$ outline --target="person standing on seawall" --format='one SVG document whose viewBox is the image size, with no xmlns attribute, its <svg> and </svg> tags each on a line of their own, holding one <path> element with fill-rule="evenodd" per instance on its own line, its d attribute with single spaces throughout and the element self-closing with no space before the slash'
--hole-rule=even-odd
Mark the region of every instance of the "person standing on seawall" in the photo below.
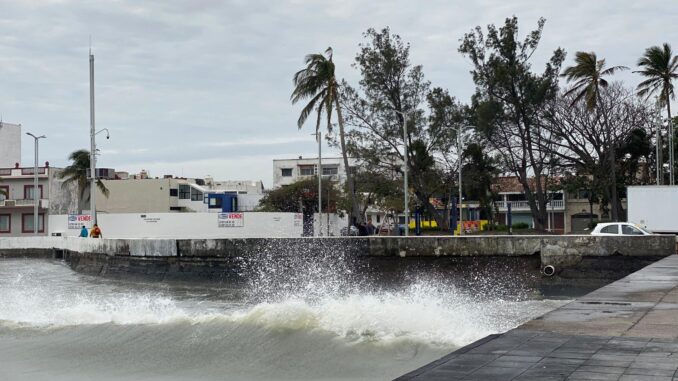
<svg viewBox="0 0 678 381">
<path fill-rule="evenodd" d="M 376 229 L 372 222 L 372 218 L 368 219 L 367 226 L 366 224 L 367 235 L 372 236 L 370 235 L 375 235 Z"/>
<path fill-rule="evenodd" d="M 87 228 L 83 225 L 81 230 L 80 233 L 80 237 L 85 238 L 89 236 Z"/>
<path fill-rule="evenodd" d="M 101 230 L 98 226 L 97 224 L 94 224 L 92 229 L 90 233 L 90 237 L 95 238 L 103 238 Z"/>
</svg>

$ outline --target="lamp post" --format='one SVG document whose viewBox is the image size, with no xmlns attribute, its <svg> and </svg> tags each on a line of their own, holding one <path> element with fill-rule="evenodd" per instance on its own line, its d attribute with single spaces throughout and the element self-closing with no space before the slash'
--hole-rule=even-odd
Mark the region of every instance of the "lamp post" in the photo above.
<svg viewBox="0 0 678 381">
<path fill-rule="evenodd" d="M 405 224 L 405 228 L 404 232 L 405 236 L 409 236 L 409 203 L 408 180 L 408 157 L 407 134 L 407 121 L 409 118 L 409 113 L 402 112 L 397 110 L 392 110 L 403 117 L 403 127 L 404 157 L 404 164 L 403 168 L 404 180 L 403 188 L 404 192 L 404 202 Z"/>
<path fill-rule="evenodd" d="M 318 130 L 317 132 L 311 135 L 315 135 L 318 142 L 318 162 L 317 166 L 318 188 L 318 236 L 322 236 L 322 164 L 321 153 L 322 133 Z"/>
<path fill-rule="evenodd" d="M 463 134 L 463 130 L 473 128 L 473 126 L 465 126 L 459 125 L 458 130 L 458 150 L 459 160 L 458 177 L 459 211 L 459 218 L 458 218 L 460 229 L 459 235 L 463 235 L 463 209 L 462 186 L 462 159 L 463 155 L 462 154 Z"/>
<path fill-rule="evenodd" d="M 463 235 L 463 209 L 462 186 L 462 147 L 461 149 L 462 143 L 462 128 L 461 124 L 458 129 L 458 153 L 459 157 L 458 180 L 458 190 L 459 214 L 458 218 L 459 222 L 459 236 Z"/>
<path fill-rule="evenodd" d="M 669 157 L 670 163 L 669 167 L 670 175 L 670 185 L 675 185 L 675 169 L 674 146 L 674 130 L 671 118 L 667 118 L 668 124 L 667 128 L 669 135 L 668 144 L 669 142 Z M 667 100 L 668 103 L 671 100 Z"/>
<path fill-rule="evenodd" d="M 34 211 L 33 220 L 34 230 L 34 234 L 37 235 L 39 230 L 39 211 L 38 213 L 40 199 L 38 197 L 38 172 L 39 140 L 47 137 L 45 135 L 37 136 L 29 132 L 25 133 L 34 138 L 34 156 L 35 154 L 34 163 L 34 182 L 33 191 Z"/>
</svg>

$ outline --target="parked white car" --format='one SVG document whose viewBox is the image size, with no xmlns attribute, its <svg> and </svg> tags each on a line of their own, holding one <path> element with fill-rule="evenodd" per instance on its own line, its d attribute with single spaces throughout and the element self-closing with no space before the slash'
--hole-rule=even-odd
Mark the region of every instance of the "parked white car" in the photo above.
<svg viewBox="0 0 678 381">
<path fill-rule="evenodd" d="M 597 224 L 593 231 L 592 230 L 591 235 L 600 236 L 607 236 L 630 235 L 651 235 L 654 234 L 641 227 L 632 223 L 618 222 L 613 223 L 601 223 Z"/>
</svg>

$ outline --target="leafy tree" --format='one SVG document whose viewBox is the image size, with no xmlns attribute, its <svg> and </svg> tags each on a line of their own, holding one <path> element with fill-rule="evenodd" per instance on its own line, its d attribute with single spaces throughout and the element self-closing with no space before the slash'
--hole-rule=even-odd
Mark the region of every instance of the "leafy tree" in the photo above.
<svg viewBox="0 0 678 381">
<path fill-rule="evenodd" d="M 532 71 L 530 60 L 538 46 L 545 21 L 542 17 L 539 21 L 537 29 L 531 32 L 521 42 L 518 35 L 518 21 L 516 17 L 507 18 L 503 26 L 498 28 L 493 25 L 487 26 L 487 36 L 479 26 L 464 36 L 459 51 L 470 59 L 473 64 L 472 76 L 477 88 L 473 103 L 477 129 L 502 162 L 503 169 L 516 175 L 526 196 L 537 230 L 544 230 L 548 216 L 547 208 L 549 183 L 551 178 L 553 152 L 549 144 L 550 132 L 544 128 L 544 112 L 551 101 L 556 98 L 558 91 L 558 74 L 565 55 L 564 50 L 556 49 L 540 75 Z"/>
<path fill-rule="evenodd" d="M 335 65 L 332 60 L 333 52 L 329 47 L 324 54 L 308 54 L 305 59 L 306 67 L 294 74 L 293 81 L 295 87 L 290 98 L 293 104 L 303 100 L 310 99 L 308 104 L 303 108 L 297 123 L 300 130 L 310 114 L 316 109 L 317 114 L 316 125 L 316 133 L 320 128 L 321 119 L 324 114 L 327 121 L 327 130 L 331 131 L 332 112 L 336 108 L 341 149 L 345 168 L 351 201 L 351 216 L 358 221 L 362 221 L 362 217 L 358 212 L 354 177 L 349 163 L 345 139 L 344 123 L 339 95 L 339 86 L 335 74 Z"/>
<path fill-rule="evenodd" d="M 384 211 L 390 211 L 403 212 L 403 195 L 402 182 L 399 178 L 380 172 L 373 171 L 368 168 L 362 167 L 355 174 L 357 188 L 357 192 L 360 198 L 360 203 L 362 207 L 361 213 L 365 215 L 368 207 L 372 206 Z"/>
<path fill-rule="evenodd" d="M 572 86 L 564 95 L 576 94 L 572 100 L 571 104 L 573 105 L 585 99 L 586 105 L 586 109 L 590 112 L 594 111 L 598 106 L 601 101 L 601 89 L 606 89 L 609 85 L 607 81 L 604 77 L 613 75 L 616 71 L 629 69 L 623 66 L 617 66 L 606 68 L 604 59 L 598 60 L 595 52 L 576 52 L 575 65 L 569 67 L 564 70 L 563 75 L 570 82 L 574 82 Z M 608 155 L 610 175 L 609 193 L 612 204 L 612 219 L 619 222 L 622 206 L 618 195 L 616 169 L 616 145 L 621 143 L 619 140 L 613 139 L 610 143 L 610 151 Z M 609 122 L 610 115 L 603 111 L 602 116 L 603 122 L 607 130 L 611 129 Z"/>
<path fill-rule="evenodd" d="M 653 153 L 654 149 L 652 142 L 651 135 L 647 129 L 639 126 L 629 131 L 618 151 L 617 161 L 621 168 L 621 178 L 619 181 L 618 188 L 630 185 L 641 185 L 653 183 L 649 171 L 649 165 L 643 165 L 643 163 L 648 164 Z M 649 120 L 649 111 L 647 114 Z"/>
<path fill-rule="evenodd" d="M 493 210 L 494 202 L 497 196 L 495 191 L 493 193 L 492 185 L 500 172 L 495 159 L 485 152 L 482 145 L 477 143 L 472 143 L 463 151 L 464 164 L 462 168 L 462 181 L 464 194 L 471 199 L 479 201 L 480 206 L 489 220 L 493 223 Z M 495 225 L 491 222 L 490 226 Z"/>
<path fill-rule="evenodd" d="M 634 96 L 633 91 L 618 83 L 610 85 L 598 98 L 594 110 L 589 110 L 585 102 L 573 102 L 576 96 L 574 93 L 564 94 L 549 106 L 548 117 L 554 155 L 560 159 L 560 164 L 566 173 L 565 179 L 583 189 L 592 190 L 597 196 L 595 201 L 603 202 L 604 211 L 608 212 L 607 203 L 611 201 L 613 192 L 618 193 L 629 178 L 626 174 L 630 168 L 627 164 L 633 162 L 637 169 L 641 161 L 648 162 L 651 152 L 648 152 L 649 136 L 648 132 L 652 121 L 652 110 L 647 103 Z M 610 173 L 622 171 L 623 173 L 612 183 Z M 617 209 L 617 215 L 623 214 L 623 209 Z M 626 157 L 628 153 L 633 159 L 629 161 Z M 619 149 L 612 149 L 619 144 Z M 615 203 L 610 206 L 615 208 Z"/>
<path fill-rule="evenodd" d="M 637 65 L 642 69 L 633 73 L 639 73 L 646 78 L 637 87 L 638 95 L 644 97 L 649 97 L 654 94 L 659 95 L 659 103 L 666 106 L 668 119 L 672 118 L 670 101 L 675 98 L 673 82 L 678 76 L 678 55 L 673 55 L 671 47 L 668 43 L 664 43 L 661 47 L 657 46 L 653 46 L 647 49 L 642 57 L 638 61 Z M 662 152 L 661 136 L 657 144 L 660 148 L 657 160 L 659 166 L 663 164 L 661 152 Z M 669 138 L 670 145 L 673 145 L 674 139 Z M 674 134 L 673 129 L 668 134 Z M 676 126 L 675 122 L 671 125 Z"/>
<path fill-rule="evenodd" d="M 318 202 L 318 196 L 317 177 L 313 176 L 297 181 L 293 183 L 270 191 L 260 200 L 259 210 L 267 212 L 295 212 L 299 213 L 308 212 L 317 212 Z M 323 211 L 337 211 L 337 204 L 342 202 L 345 198 L 331 182 L 324 181 L 321 190 L 325 196 L 329 190 L 330 197 L 323 197 Z"/>
<path fill-rule="evenodd" d="M 58 177 L 65 180 L 61 186 L 66 187 L 72 183 L 76 183 L 78 188 L 79 194 L 78 213 L 82 213 L 82 205 L 83 201 L 89 201 L 91 192 L 87 192 L 90 187 L 90 182 L 87 176 L 87 173 L 90 169 L 90 152 L 87 150 L 81 149 L 72 152 L 68 158 L 72 163 L 63 169 L 58 175 Z M 101 180 L 97 179 L 96 186 L 107 199 L 109 195 L 109 191 L 105 186 Z"/>
<path fill-rule="evenodd" d="M 594 180 L 593 176 L 580 168 L 576 168 L 574 172 L 568 172 L 560 179 L 560 187 L 564 192 L 577 194 L 581 191 L 584 191 L 589 204 L 589 225 L 593 225 L 593 205 L 600 202 L 602 207 L 603 206 L 600 199 L 601 189 L 598 188 L 599 183 Z"/>
<path fill-rule="evenodd" d="M 346 84 L 342 85 L 342 96 L 346 113 L 346 124 L 353 128 L 347 135 L 349 152 L 360 160 L 363 167 L 372 173 L 378 173 L 384 178 L 392 179 L 403 176 L 403 167 L 407 166 L 409 187 L 415 203 L 436 219 L 438 225 L 444 228 L 448 220 L 430 204 L 430 198 L 449 189 L 452 170 L 448 159 L 455 150 L 456 126 L 462 119 L 462 106 L 446 91 L 438 88 L 431 90 L 429 82 L 425 80 L 421 66 L 410 64 L 409 47 L 397 34 L 392 34 L 388 27 L 379 31 L 369 28 L 364 35 L 366 40 L 357 53 L 354 66 L 360 70 L 361 76 L 357 90 Z M 403 148 L 406 144 L 408 149 L 406 156 Z M 428 114 L 423 108 L 428 107 Z M 404 126 L 407 132 L 404 137 Z"/>
</svg>

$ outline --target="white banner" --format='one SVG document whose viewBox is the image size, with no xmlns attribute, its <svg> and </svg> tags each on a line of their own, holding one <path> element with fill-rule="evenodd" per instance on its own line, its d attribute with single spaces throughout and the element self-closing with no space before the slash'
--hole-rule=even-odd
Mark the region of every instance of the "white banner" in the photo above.
<svg viewBox="0 0 678 381">
<path fill-rule="evenodd" d="M 244 227 L 244 213 L 218 213 L 218 227 L 222 228 L 225 227 Z"/>
<path fill-rule="evenodd" d="M 76 230 L 81 229 L 83 225 L 88 229 L 92 227 L 92 215 L 85 215 L 69 214 L 68 217 L 68 229 Z"/>
</svg>

